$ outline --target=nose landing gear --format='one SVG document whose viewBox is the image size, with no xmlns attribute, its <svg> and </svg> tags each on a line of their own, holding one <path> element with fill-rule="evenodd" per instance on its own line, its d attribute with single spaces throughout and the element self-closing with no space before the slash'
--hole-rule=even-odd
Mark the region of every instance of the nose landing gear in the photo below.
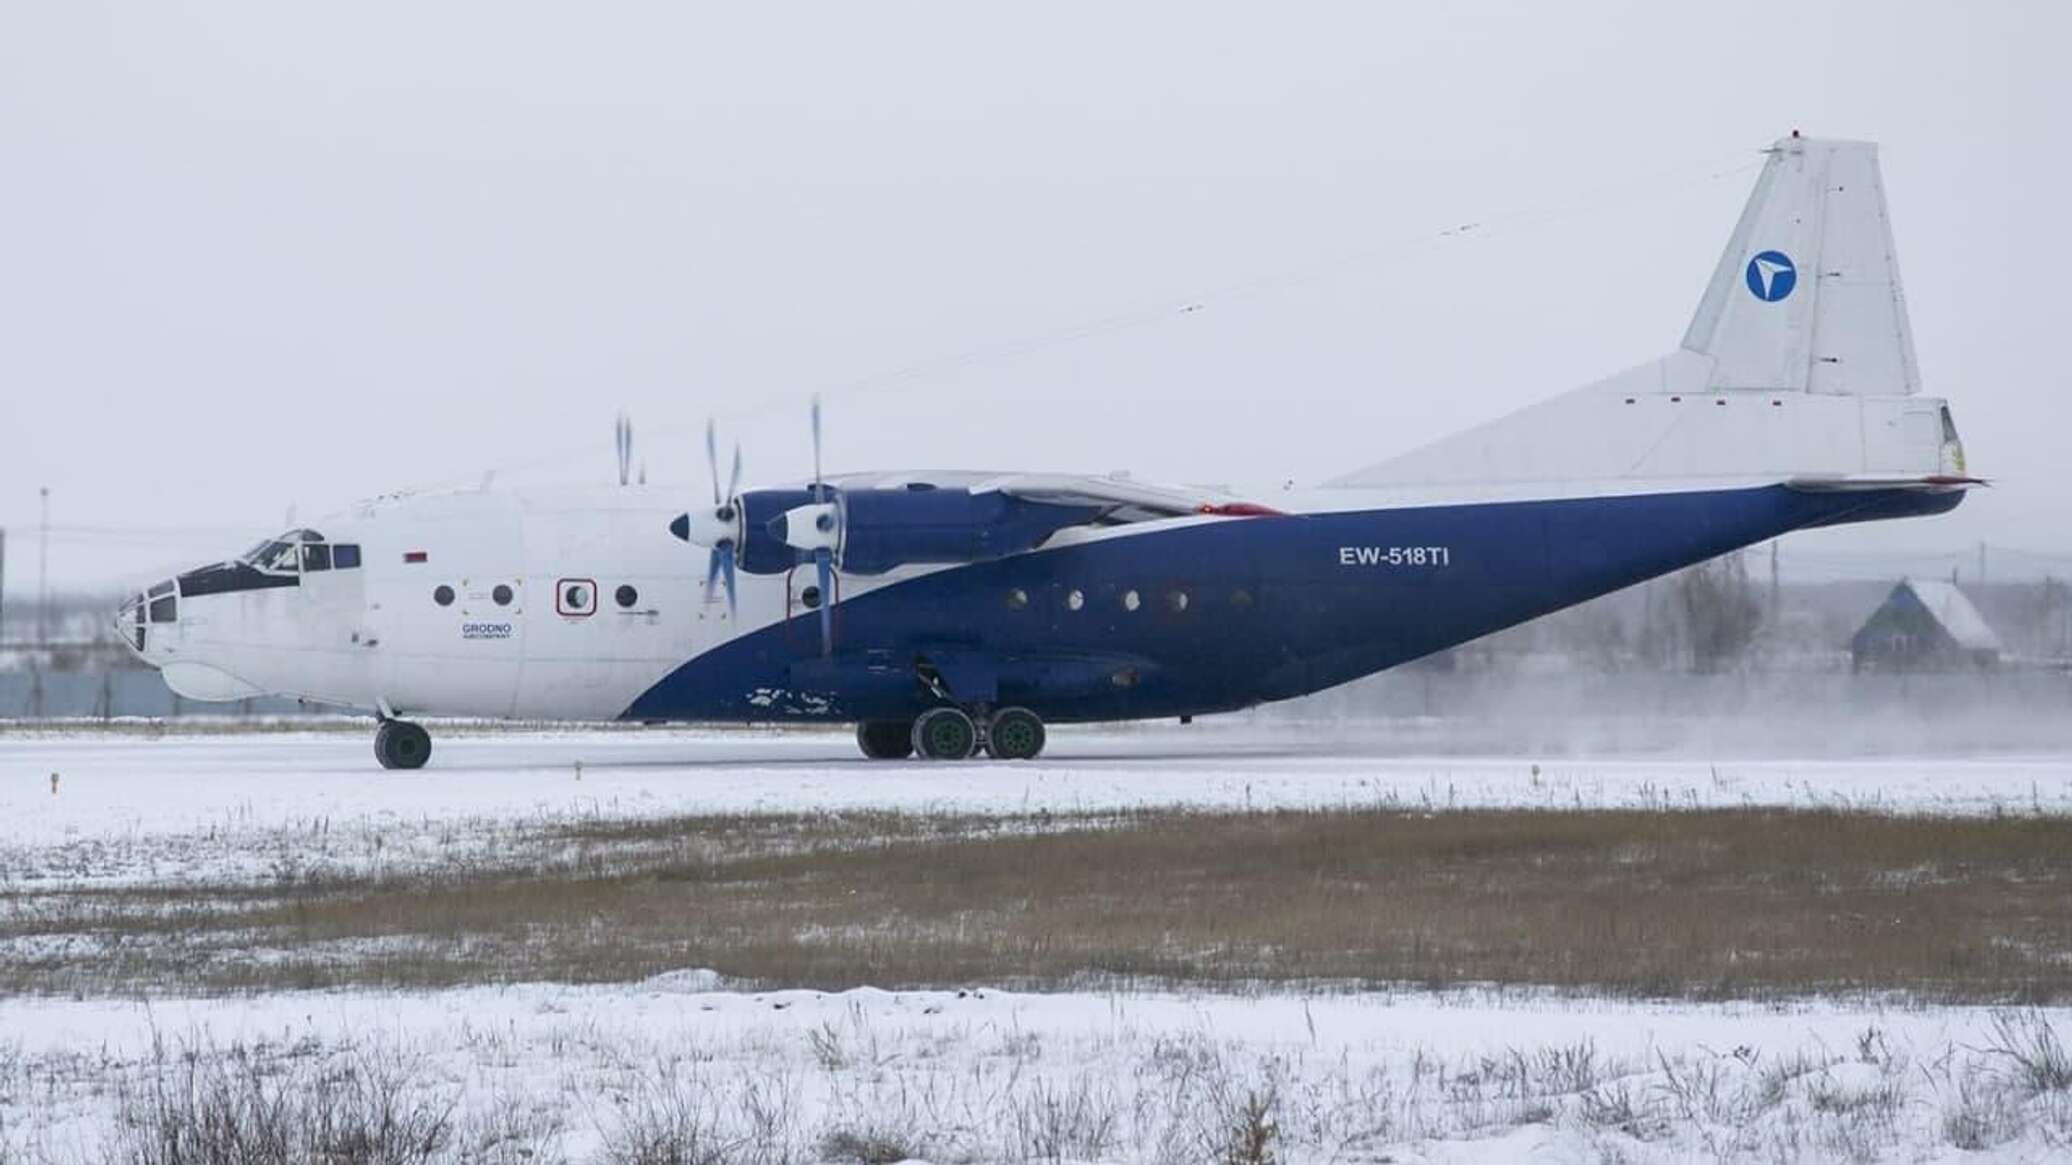
<svg viewBox="0 0 2072 1165">
<path fill-rule="evenodd" d="M 379 724 L 374 740 L 374 749 L 377 760 L 384 769 L 420 769 L 430 757 L 431 743 L 428 732 L 417 723 L 384 718 Z"/>
</svg>

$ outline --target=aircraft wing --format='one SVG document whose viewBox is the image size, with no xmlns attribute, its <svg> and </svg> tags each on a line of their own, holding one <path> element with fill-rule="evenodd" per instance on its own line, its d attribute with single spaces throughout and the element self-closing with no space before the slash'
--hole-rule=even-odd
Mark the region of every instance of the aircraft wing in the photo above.
<svg viewBox="0 0 2072 1165">
<path fill-rule="evenodd" d="M 1109 523 L 1153 520 L 1158 518 L 1197 515 L 1240 516 L 1264 516 L 1280 512 L 1268 507 L 1239 499 L 1221 491 L 1208 488 L 1148 484 L 1124 478 L 1049 474 L 1013 474 L 974 483 L 971 492 L 996 490 L 1007 495 L 1047 503 L 1105 507 Z"/>
</svg>

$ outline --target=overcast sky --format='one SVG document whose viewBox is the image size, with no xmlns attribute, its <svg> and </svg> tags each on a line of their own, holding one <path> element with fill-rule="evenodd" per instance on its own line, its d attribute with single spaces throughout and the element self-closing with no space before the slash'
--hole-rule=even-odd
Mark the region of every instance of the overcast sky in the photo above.
<svg viewBox="0 0 2072 1165">
<path fill-rule="evenodd" d="M 807 397 L 827 391 L 829 470 L 914 466 L 1129 470 L 1150 479 L 1247 484 L 1329 477 L 1674 348 L 1751 183 L 1762 145 L 1788 131 L 1879 140 L 1926 390 L 1950 397 L 1975 468 L 1999 483 L 1947 519 L 1793 541 L 1808 553 L 2000 544 L 2072 555 L 2063 321 L 2068 247 L 2066 5 L 2037 4 L 1189 5 L 688 5 L 0 3 L 0 525 L 9 526 L 8 590 L 32 588 L 37 487 L 53 489 L 53 583 L 72 587 L 207 558 L 375 492 L 473 481 L 610 480 L 613 412 L 630 409 L 649 476 L 705 494 L 701 428 L 708 413 L 746 443 L 750 482 L 804 475 Z"/>
</svg>

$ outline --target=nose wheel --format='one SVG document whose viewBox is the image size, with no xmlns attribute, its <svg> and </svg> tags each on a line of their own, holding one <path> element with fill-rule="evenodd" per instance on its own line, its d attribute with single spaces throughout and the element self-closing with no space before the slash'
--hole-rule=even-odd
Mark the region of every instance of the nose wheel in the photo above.
<svg viewBox="0 0 2072 1165">
<path fill-rule="evenodd" d="M 374 750 L 378 761 L 384 769 L 419 769 L 427 762 L 431 749 L 429 733 L 417 723 L 385 719 L 380 722 L 374 740 Z"/>
</svg>

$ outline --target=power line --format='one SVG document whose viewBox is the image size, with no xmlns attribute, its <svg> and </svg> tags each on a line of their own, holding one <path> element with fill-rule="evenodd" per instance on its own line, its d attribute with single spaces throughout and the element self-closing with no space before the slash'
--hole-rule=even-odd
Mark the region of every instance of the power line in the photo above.
<svg viewBox="0 0 2072 1165">
<path fill-rule="evenodd" d="M 1152 326 L 1198 313 L 1214 304 L 1318 282 L 1354 268 L 1465 237 L 1485 238 L 1503 228 L 1545 224 L 1591 212 L 1660 188 L 1668 179 L 1682 179 L 1672 185 L 1707 184 L 1749 172 L 1765 164 L 1768 146 L 1622 177 L 1554 200 L 1484 214 L 1435 230 L 1428 230 L 1338 256 L 1244 277 L 1183 295 L 1164 298 L 1063 327 L 968 348 L 834 384 L 768 395 L 755 406 L 715 412 L 711 416 L 730 422 L 804 406 L 812 397 L 834 398 L 886 391 L 973 368 L 1018 360 L 1086 340 Z M 496 472 L 519 472 L 594 456 L 594 448 L 585 444 L 489 467 Z M 654 431 L 666 437 L 683 437 L 702 427 L 707 417 L 693 422 L 660 426 Z M 468 484 L 479 479 L 480 472 L 429 482 L 418 488 L 429 490 Z"/>
</svg>

